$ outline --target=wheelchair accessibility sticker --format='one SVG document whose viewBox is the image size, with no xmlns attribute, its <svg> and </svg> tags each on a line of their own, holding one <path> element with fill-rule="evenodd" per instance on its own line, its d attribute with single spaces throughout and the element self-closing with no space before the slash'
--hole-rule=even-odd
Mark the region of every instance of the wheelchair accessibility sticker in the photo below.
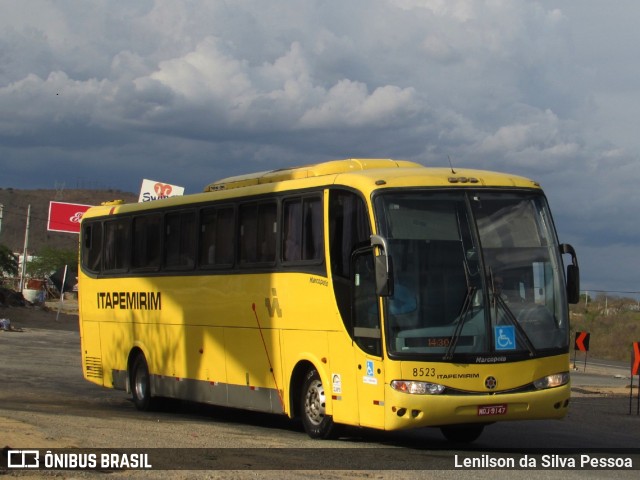
<svg viewBox="0 0 640 480">
<path fill-rule="evenodd" d="M 365 384 L 376 385 L 377 385 L 378 381 L 376 377 L 375 378 L 374 367 L 374 362 L 370 360 L 366 360 L 366 376 L 363 377 L 363 381 Z"/>
<path fill-rule="evenodd" d="M 374 375 L 374 365 L 373 361 L 369 360 L 367 360 L 366 363 L 366 373 L 368 377 L 373 377 Z"/>
<path fill-rule="evenodd" d="M 516 346 L 515 335 L 515 327 L 511 325 L 506 326 L 501 326 L 495 327 L 494 331 L 495 345 L 495 350 L 500 351 L 511 350 L 515 350 Z"/>
</svg>

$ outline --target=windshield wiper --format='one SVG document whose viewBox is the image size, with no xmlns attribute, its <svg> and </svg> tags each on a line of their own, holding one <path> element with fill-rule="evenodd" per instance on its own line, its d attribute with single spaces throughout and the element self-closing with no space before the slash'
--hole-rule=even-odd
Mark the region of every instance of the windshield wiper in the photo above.
<svg viewBox="0 0 640 480">
<path fill-rule="evenodd" d="M 473 304 L 473 300 L 478 287 L 472 285 L 471 280 L 471 270 L 468 260 L 468 256 L 463 247 L 463 268 L 465 275 L 465 279 L 467 287 L 467 293 L 463 302 L 459 315 L 458 314 L 459 319 L 446 352 L 443 358 L 443 360 L 447 361 L 452 359 L 463 328 Z M 459 229 L 460 227 L 460 219 L 458 218 Z"/>
<path fill-rule="evenodd" d="M 501 308 L 509 322 L 514 326 L 521 339 L 523 340 L 526 347 L 529 351 L 531 357 L 537 356 L 537 352 L 533 344 L 523 328 L 509 307 L 501 296 L 496 290 L 493 280 L 493 275 L 490 273 L 491 294 L 496 310 L 496 321 L 498 317 L 497 312 L 498 305 Z"/>
<path fill-rule="evenodd" d="M 474 286 L 468 286 L 466 295 L 459 315 L 459 319 L 454 332 L 450 340 L 449 345 L 445 354 L 443 360 L 447 361 L 452 359 L 459 339 L 461 335 L 462 330 L 471 310 L 475 294 L 478 288 Z"/>
</svg>

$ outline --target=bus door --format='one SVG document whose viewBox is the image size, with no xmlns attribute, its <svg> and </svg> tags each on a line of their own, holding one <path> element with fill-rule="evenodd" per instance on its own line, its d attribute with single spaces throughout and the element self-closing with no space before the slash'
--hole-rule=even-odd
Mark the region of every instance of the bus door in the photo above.
<svg viewBox="0 0 640 480">
<path fill-rule="evenodd" d="M 360 425 L 375 428 L 384 428 L 384 394 L 385 374 L 382 359 L 382 333 L 380 317 L 380 299 L 377 294 L 375 276 L 373 248 L 369 247 L 355 251 L 352 260 L 352 330 L 351 334 L 354 341 L 354 355 L 360 412 Z"/>
</svg>

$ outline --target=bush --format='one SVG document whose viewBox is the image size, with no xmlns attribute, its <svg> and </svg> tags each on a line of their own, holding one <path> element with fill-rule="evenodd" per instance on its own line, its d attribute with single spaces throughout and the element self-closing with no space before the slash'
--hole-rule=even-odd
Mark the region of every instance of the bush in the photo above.
<svg viewBox="0 0 640 480">
<path fill-rule="evenodd" d="M 19 260 L 17 255 L 13 254 L 9 248 L 4 245 L 0 245 L 0 275 L 3 277 L 15 277 L 18 273 L 18 268 Z"/>
<path fill-rule="evenodd" d="M 621 298 L 600 296 L 585 306 L 584 303 L 571 306 L 571 352 L 573 356 L 573 341 L 575 337 L 575 332 L 581 331 L 590 332 L 589 356 L 594 358 L 627 361 L 631 359 L 632 341 L 640 341 L 640 309 L 636 300 Z"/>
<path fill-rule="evenodd" d="M 44 278 L 67 265 L 71 267 L 76 268 L 78 261 L 78 252 L 75 250 L 62 250 L 46 247 L 31 261 L 27 265 L 27 272 L 31 277 L 40 278 Z"/>
</svg>

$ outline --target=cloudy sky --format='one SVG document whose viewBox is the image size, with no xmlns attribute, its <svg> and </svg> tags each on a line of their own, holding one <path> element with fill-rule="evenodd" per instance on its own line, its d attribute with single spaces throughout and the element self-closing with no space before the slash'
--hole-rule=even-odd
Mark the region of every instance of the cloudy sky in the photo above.
<svg viewBox="0 0 640 480">
<path fill-rule="evenodd" d="M 506 171 L 534 178 L 546 188 L 561 240 L 573 244 L 579 255 L 584 290 L 640 291 L 640 230 L 638 210 L 640 203 L 640 136 L 636 119 L 640 105 L 640 28 L 640 2 L 593 0 L 213 0 L 0 0 L 0 188 L 106 187 L 138 192 L 143 177 L 183 185 L 188 193 L 200 192 L 206 183 L 226 176 L 346 157 L 393 157 L 442 167 L 450 156 L 456 166 Z"/>
</svg>

